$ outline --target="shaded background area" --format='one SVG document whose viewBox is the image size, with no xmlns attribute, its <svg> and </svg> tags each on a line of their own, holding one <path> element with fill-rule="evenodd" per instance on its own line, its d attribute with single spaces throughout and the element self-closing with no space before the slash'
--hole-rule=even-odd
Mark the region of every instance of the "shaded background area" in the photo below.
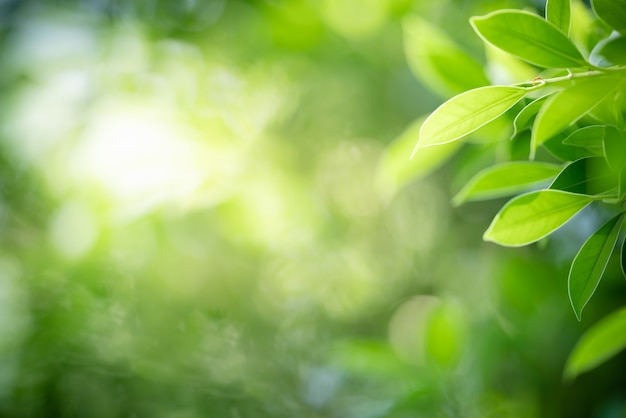
<svg viewBox="0 0 626 418">
<path fill-rule="evenodd" d="M 482 233 L 501 202 L 477 203 L 453 210 L 450 195 L 494 157 L 490 138 L 465 147 L 450 163 L 428 177 L 399 189 L 380 178 L 380 162 L 386 147 L 414 121 L 445 99 L 445 92 L 412 74 L 403 49 L 402 20 L 416 14 L 439 28 L 477 60 L 485 61 L 483 49 L 466 18 L 504 7 L 543 8 L 542 2 L 509 1 L 309 0 L 269 1 L 0 1 L 0 415 L 8 417 L 439 417 L 626 417 L 626 388 L 623 355 L 572 383 L 560 379 L 567 355 L 584 329 L 618 305 L 626 290 L 615 262 L 580 325 L 570 311 L 566 289 L 567 264 L 588 232 L 600 221 L 597 213 L 586 211 L 543 248 L 503 249 L 481 242 Z"/>
</svg>

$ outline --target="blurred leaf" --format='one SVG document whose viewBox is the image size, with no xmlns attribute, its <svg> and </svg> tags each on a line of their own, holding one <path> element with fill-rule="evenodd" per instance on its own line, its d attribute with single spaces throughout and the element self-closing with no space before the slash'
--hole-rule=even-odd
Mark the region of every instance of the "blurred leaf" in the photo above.
<svg viewBox="0 0 626 418">
<path fill-rule="evenodd" d="M 620 173 L 618 181 L 618 192 L 617 196 L 618 200 L 622 201 L 626 196 L 626 167 L 623 167 L 620 172 Z"/>
<path fill-rule="evenodd" d="M 593 125 L 591 126 L 587 126 L 577 130 L 568 136 L 563 140 L 563 144 L 583 148 L 587 150 L 592 154 L 596 156 L 604 156 L 603 145 L 606 125 Z"/>
<path fill-rule="evenodd" d="M 572 379 L 584 372 L 592 369 L 605 362 L 626 347 L 626 308 L 623 308 L 610 314 L 595 324 L 585 332 L 570 355 L 567 361 L 564 374 L 566 378 Z"/>
<path fill-rule="evenodd" d="M 467 201 L 482 200 L 506 196 L 527 190 L 532 187 L 536 186 L 555 176 L 561 171 L 561 167 L 558 165 L 539 162 L 525 161 L 518 162 L 508 162 L 493 166 L 481 171 L 454 197 L 453 202 L 457 206 Z"/>
<path fill-rule="evenodd" d="M 562 31 L 565 35 L 569 35 L 571 20 L 571 0 L 547 0 L 546 7 L 546 20 L 554 25 Z"/>
<path fill-rule="evenodd" d="M 621 33 L 626 34 L 626 0 L 592 0 L 591 3 L 594 11 L 598 17 L 610 26 Z"/>
<path fill-rule="evenodd" d="M 592 197 L 556 190 L 540 190 L 521 195 L 508 202 L 498 213 L 483 236 L 484 240 L 493 242 L 501 245 L 514 247 L 526 245 L 537 241 L 553 232 L 564 224 L 586 206 L 593 201 Z"/>
<path fill-rule="evenodd" d="M 575 122 L 617 89 L 621 84 L 623 80 L 615 77 L 597 77 L 583 80 L 573 86 L 555 94 L 549 98 L 536 117 L 533 129 L 531 152 L 533 152 L 548 139 Z"/>
<path fill-rule="evenodd" d="M 620 267 L 623 275 L 626 279 L 626 237 L 622 242 L 620 254 Z"/>
<path fill-rule="evenodd" d="M 530 125 L 541 108 L 545 102 L 549 95 L 545 95 L 532 101 L 523 108 L 517 115 L 514 120 L 514 131 L 513 136 L 515 136 L 520 132 Z"/>
<path fill-rule="evenodd" d="M 500 86 L 487 86 L 465 92 L 447 101 L 434 111 L 425 121 L 420 131 L 420 137 L 415 149 L 414 153 L 419 149 L 434 145 L 444 144 L 461 138 L 468 134 L 473 132 L 500 116 L 522 99 L 526 93 L 525 89 L 516 87 Z"/>
<path fill-rule="evenodd" d="M 573 261 L 569 271 L 568 282 L 568 292 L 571 304 L 578 320 L 581 320 L 582 310 L 591 298 L 599 283 L 616 243 L 622 223 L 624 215 L 620 214 L 607 222 L 603 226 L 590 236 L 580 249 Z"/>
<path fill-rule="evenodd" d="M 390 196 L 407 184 L 429 174 L 453 155 L 463 143 L 457 141 L 435 147 L 429 147 L 421 150 L 410 159 L 411 152 L 419 138 L 419 134 L 424 118 L 420 118 L 409 126 L 400 136 L 386 148 L 379 161 L 377 169 L 377 184 L 383 194 Z"/>
<path fill-rule="evenodd" d="M 411 16 L 404 19 L 403 24 L 405 53 L 410 67 L 416 76 L 429 88 L 441 96 L 447 98 L 471 89 L 490 84 L 484 72 L 483 65 L 465 52 L 446 34 L 420 17 Z"/>
<path fill-rule="evenodd" d="M 617 184 L 616 178 L 611 172 L 603 157 L 591 157 L 589 158 L 583 158 L 575 161 L 565 167 L 550 186 L 550 189 L 556 190 L 560 190 L 574 193 L 590 195 L 598 195 L 606 192 L 614 188 Z"/>
<path fill-rule="evenodd" d="M 567 68 L 584 66 L 586 62 L 580 52 L 564 33 L 538 16 L 528 12 L 513 10 L 500 10 L 481 17 L 473 17 L 470 21 L 476 32 L 487 42 L 507 52 L 535 65 L 548 68 Z"/>
<path fill-rule="evenodd" d="M 605 135 L 603 144 L 604 150 L 604 155 L 609 166 L 615 173 L 621 172 L 621 169 L 626 166 L 626 132 L 610 126 L 607 126 L 605 130 Z"/>
<path fill-rule="evenodd" d="M 462 310 L 460 306 L 454 304 L 449 302 L 445 302 L 434 308 L 429 318 L 426 331 L 426 351 L 430 360 L 443 367 L 453 367 L 459 360 L 465 345 L 466 323 L 467 313 Z"/>
</svg>

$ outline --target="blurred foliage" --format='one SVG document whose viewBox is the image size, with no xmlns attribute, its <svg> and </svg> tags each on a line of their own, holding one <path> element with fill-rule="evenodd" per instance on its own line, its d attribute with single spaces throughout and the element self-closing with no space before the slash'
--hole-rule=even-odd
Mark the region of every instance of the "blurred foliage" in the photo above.
<svg viewBox="0 0 626 418">
<path fill-rule="evenodd" d="M 604 290 L 595 296 L 581 327 L 570 314 L 566 299 L 566 261 L 598 219 L 590 210 L 546 244 L 544 250 L 507 251 L 481 242 L 479 238 L 499 204 L 475 202 L 458 212 L 447 203 L 455 191 L 443 186 L 455 172 L 460 184 L 487 164 L 479 150 L 495 146 L 480 140 L 460 150 L 453 161 L 428 178 L 406 185 L 402 177 L 377 178 L 385 146 L 446 97 L 415 79 L 405 58 L 401 25 L 407 16 L 419 15 L 475 58 L 484 54 L 466 18 L 503 7 L 543 8 L 542 2 L 449 0 L 441 2 L 398 0 L 216 0 L 171 2 L 152 0 L 3 0 L 0 7 L 0 416 L 13 417 L 388 417 L 617 417 L 626 414 L 626 381 L 613 371 L 626 365 L 623 354 L 573 382 L 562 383 L 561 374 L 570 349 L 586 327 L 618 305 L 626 290 L 616 261 L 609 264 Z"/>
</svg>

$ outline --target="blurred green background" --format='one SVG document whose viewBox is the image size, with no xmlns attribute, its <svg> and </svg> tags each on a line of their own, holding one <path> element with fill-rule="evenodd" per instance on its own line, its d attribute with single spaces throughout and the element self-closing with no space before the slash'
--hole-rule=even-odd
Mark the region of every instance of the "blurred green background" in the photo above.
<svg viewBox="0 0 626 418">
<path fill-rule="evenodd" d="M 566 280 L 569 261 L 599 218 L 589 209 L 542 248 L 503 249 L 481 242 L 482 233 L 502 202 L 476 203 L 454 210 L 450 196 L 479 169 L 492 161 L 491 142 L 471 144 L 433 174 L 404 186 L 385 176 L 385 149 L 415 121 L 453 94 L 426 80 L 418 60 L 408 65 L 401 22 L 418 17 L 432 25 L 429 41 L 451 39 L 481 63 L 485 52 L 466 19 L 503 7 L 519 7 L 542 12 L 543 1 L 449 0 L 437 2 L 414 0 L 48 0 L 0 0 L 0 417 L 339 417 L 343 418 L 466 417 L 626 417 L 626 358 L 623 354 L 571 383 L 562 381 L 562 370 L 570 350 L 586 328 L 621 304 L 626 288 L 614 259 L 582 323 L 577 323 L 567 300 Z"/>
</svg>

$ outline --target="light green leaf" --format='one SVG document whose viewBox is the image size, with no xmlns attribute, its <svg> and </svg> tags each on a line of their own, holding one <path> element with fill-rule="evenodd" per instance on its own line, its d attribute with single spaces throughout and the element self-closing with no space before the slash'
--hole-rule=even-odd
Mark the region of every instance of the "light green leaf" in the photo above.
<svg viewBox="0 0 626 418">
<path fill-rule="evenodd" d="M 404 43 L 405 54 L 410 67 L 416 77 L 422 81 L 424 85 L 443 97 L 447 98 L 471 89 L 491 84 L 485 75 L 482 64 L 462 50 L 447 34 L 425 20 L 416 16 L 411 16 L 404 19 L 403 23 Z"/>
<path fill-rule="evenodd" d="M 387 197 L 391 197 L 398 190 L 410 182 L 426 176 L 442 164 L 455 153 L 463 143 L 458 141 L 421 150 L 413 159 L 409 159 L 412 150 L 419 137 L 419 131 L 425 118 L 420 118 L 409 126 L 399 137 L 386 148 L 379 161 L 376 175 L 377 185 L 382 194 Z"/>
<path fill-rule="evenodd" d="M 526 93 L 525 89 L 517 87 L 501 86 L 487 86 L 468 91 L 456 96 L 444 103 L 428 117 L 421 128 L 419 141 L 413 153 L 419 148 L 451 142 L 461 138 L 475 131 L 500 116 L 522 99 Z"/>
<path fill-rule="evenodd" d="M 574 123 L 617 89 L 623 81 L 619 78 L 607 76 L 608 77 L 596 77 L 583 80 L 570 87 L 551 96 L 538 113 L 533 126 L 531 141 L 531 152 L 535 151 L 542 143 L 568 126 Z"/>
<path fill-rule="evenodd" d="M 562 31 L 565 35 L 569 35 L 571 16 L 571 0 L 547 0 L 546 7 L 546 20 L 554 25 Z"/>
<path fill-rule="evenodd" d="M 537 15 L 519 10 L 499 10 L 482 17 L 473 17 L 470 21 L 475 30 L 484 40 L 492 45 L 535 65 L 547 68 L 568 68 L 584 66 L 586 62 L 581 53 L 563 32 Z"/>
<path fill-rule="evenodd" d="M 547 95 L 536 99 L 531 102 L 522 109 L 517 115 L 514 120 L 514 129 L 513 138 L 520 132 L 524 129 L 529 126 L 549 96 Z"/>
<path fill-rule="evenodd" d="M 510 201 L 500 210 L 483 236 L 484 240 L 491 241 L 504 246 L 516 247 L 526 245 L 537 241 L 553 232 L 564 224 L 586 206 L 593 201 L 592 197 L 556 190 L 542 190 L 527 193 L 516 197 Z"/>
<path fill-rule="evenodd" d="M 605 133 L 605 125 L 592 125 L 577 130 L 568 136 L 563 142 L 563 144 L 587 149 L 592 154 L 595 156 L 604 156 L 603 144 Z"/>
<path fill-rule="evenodd" d="M 489 199 L 506 196 L 528 190 L 530 188 L 535 187 L 554 177 L 561 171 L 561 167 L 557 165 L 539 162 L 525 161 L 503 163 L 484 169 L 471 179 L 468 183 L 453 199 L 454 205 L 459 205 L 467 201 L 472 201 Z"/>
<path fill-rule="evenodd" d="M 612 313 L 598 322 L 588 329 L 578 342 L 569 357 L 565 369 L 565 377 L 571 379 L 585 372 L 594 368 L 603 363 L 625 348 L 626 348 L 626 307 Z"/>
<path fill-rule="evenodd" d="M 626 132 L 611 126 L 607 126 L 605 130 L 605 135 L 603 145 L 604 151 L 604 155 L 609 166 L 615 173 L 619 173 L 622 168 L 626 166 Z"/>
<path fill-rule="evenodd" d="M 626 0 L 592 0 L 592 7 L 597 16 L 607 24 L 621 33 L 626 34 Z"/>
<path fill-rule="evenodd" d="M 580 321 L 583 308 L 591 298 L 599 283 L 616 243 L 622 223 L 624 215 L 620 214 L 607 222 L 603 226 L 590 236 L 580 249 L 573 261 L 569 271 L 568 284 L 568 292 L 571 304 L 574 310 L 576 317 Z"/>
<path fill-rule="evenodd" d="M 617 186 L 616 178 L 611 172 L 603 157 L 591 157 L 577 160 L 565 167 L 550 186 L 550 189 L 567 191 L 568 192 L 595 196 L 603 194 Z"/>
</svg>

